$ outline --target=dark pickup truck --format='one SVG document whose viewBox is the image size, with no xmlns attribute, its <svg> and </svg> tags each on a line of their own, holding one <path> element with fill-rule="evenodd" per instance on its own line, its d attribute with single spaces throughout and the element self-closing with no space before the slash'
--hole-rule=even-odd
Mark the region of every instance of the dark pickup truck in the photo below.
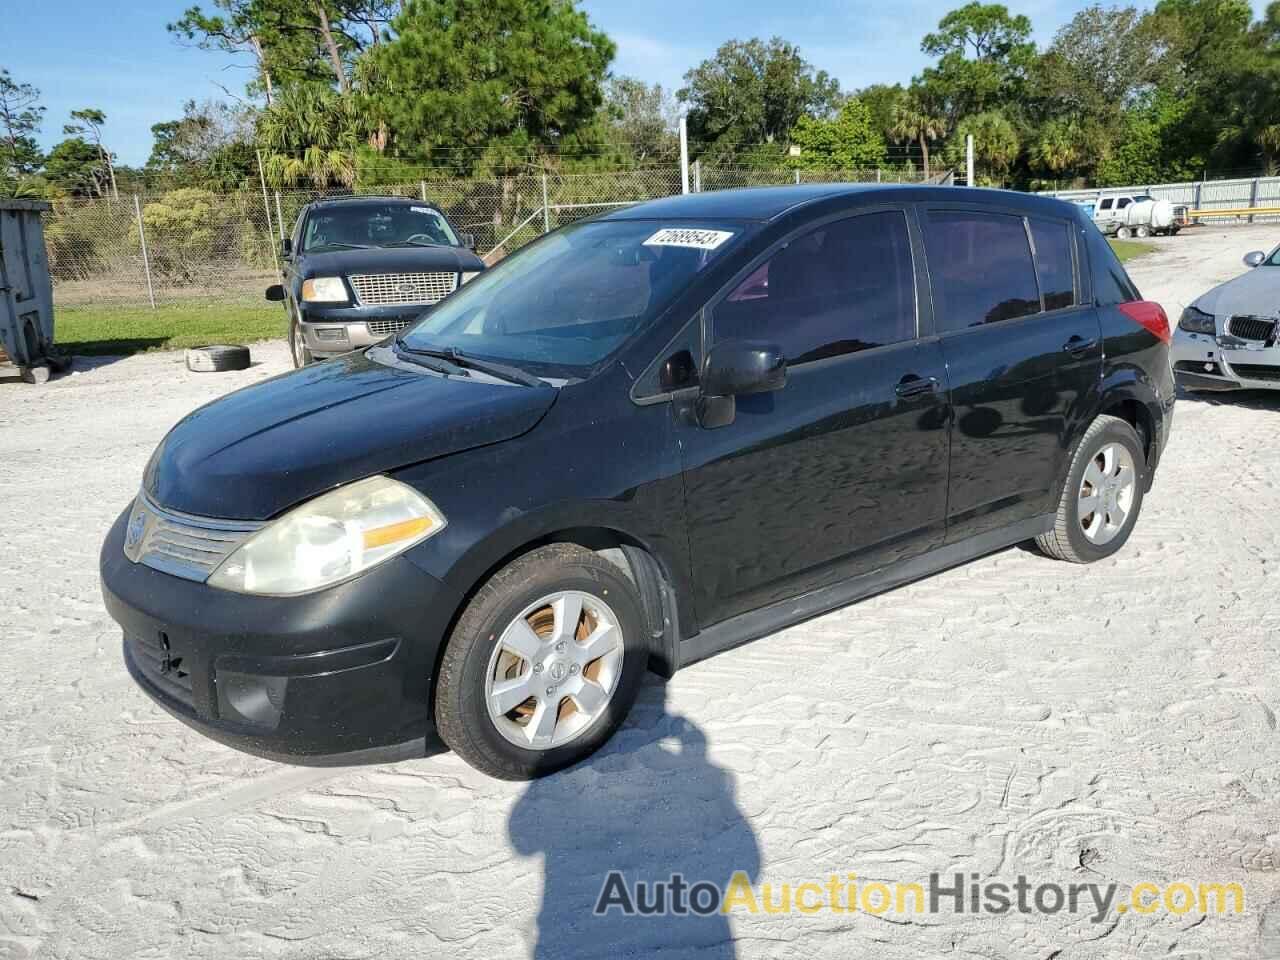
<svg viewBox="0 0 1280 960">
<path fill-rule="evenodd" d="M 456 232 L 443 213 L 430 203 L 395 197 L 357 197 L 315 201 L 302 209 L 290 237 L 283 239 L 283 283 L 267 288 L 266 299 L 284 303 L 288 314 L 290 348 L 296 367 L 377 343 L 412 323 L 419 315 L 485 269 L 483 261 L 473 252 L 474 239 Z"/>
</svg>

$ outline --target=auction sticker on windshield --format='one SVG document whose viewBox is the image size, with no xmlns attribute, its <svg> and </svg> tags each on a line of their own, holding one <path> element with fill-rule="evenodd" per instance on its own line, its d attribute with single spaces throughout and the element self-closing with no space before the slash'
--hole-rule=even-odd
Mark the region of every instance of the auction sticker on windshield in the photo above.
<svg viewBox="0 0 1280 960">
<path fill-rule="evenodd" d="M 704 250 L 715 250 L 733 236 L 733 232 L 707 229 L 685 228 L 663 228 L 644 241 L 644 245 L 653 246 L 672 246 L 692 248 Z"/>
</svg>

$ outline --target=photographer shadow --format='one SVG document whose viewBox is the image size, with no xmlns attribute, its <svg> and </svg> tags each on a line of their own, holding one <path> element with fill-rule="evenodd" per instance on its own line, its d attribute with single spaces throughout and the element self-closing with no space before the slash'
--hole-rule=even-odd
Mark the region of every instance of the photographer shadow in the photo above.
<svg viewBox="0 0 1280 960">
<path fill-rule="evenodd" d="M 709 760 L 704 732 L 687 718 L 666 712 L 666 684 L 651 677 L 642 688 L 630 718 L 601 751 L 580 765 L 530 784 L 513 809 L 507 826 L 511 843 L 521 855 L 543 857 L 544 883 L 533 956 L 540 958 L 613 957 L 675 949 L 711 960 L 737 956 L 729 917 L 718 910 L 702 916 L 690 909 L 688 887 L 707 880 L 723 891 L 734 873 L 741 870 L 754 882 L 759 873 L 760 851 L 754 832 L 736 802 L 733 776 Z M 675 874 L 683 878 L 683 913 L 668 888 L 662 912 L 629 916 L 619 904 L 623 900 L 650 908 L 655 904 L 655 882 L 667 883 Z M 613 903 L 604 913 L 596 913 L 598 904 Z M 640 897 L 637 883 L 646 884 Z"/>
</svg>

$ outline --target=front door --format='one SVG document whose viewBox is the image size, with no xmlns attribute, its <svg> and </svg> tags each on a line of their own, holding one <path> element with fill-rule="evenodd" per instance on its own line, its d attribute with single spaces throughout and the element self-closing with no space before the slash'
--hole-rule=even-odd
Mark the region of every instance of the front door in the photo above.
<svg viewBox="0 0 1280 960">
<path fill-rule="evenodd" d="M 788 384 L 776 392 L 738 397 L 732 423 L 708 428 L 698 423 L 691 401 L 676 409 L 684 458 L 687 510 L 698 618 L 702 626 L 928 549 L 943 539 L 947 459 L 946 383 L 940 348 L 917 340 L 917 292 L 911 231 L 904 210 L 882 208 L 821 225 L 779 246 L 708 309 L 711 342 L 732 338 L 770 342 L 780 346 L 788 362 Z"/>
</svg>

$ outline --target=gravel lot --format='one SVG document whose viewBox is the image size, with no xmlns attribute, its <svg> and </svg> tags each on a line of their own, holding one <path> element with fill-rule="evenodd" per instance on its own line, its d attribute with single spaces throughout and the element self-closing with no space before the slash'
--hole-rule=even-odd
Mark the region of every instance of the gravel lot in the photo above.
<svg viewBox="0 0 1280 960">
<path fill-rule="evenodd" d="M 669 956 L 730 957 L 1280 957 L 1280 606 L 1280 394 L 1180 402 L 1171 446 L 1132 540 L 1117 558 L 1089 567 L 1068 566 L 1016 548 L 792 629 L 646 686 L 632 720 L 600 755 L 576 769 L 529 786 L 487 781 L 450 756 L 368 768 L 305 769 L 247 757 L 194 734 L 152 705 L 127 677 L 97 586 L 97 550 L 107 526 L 134 493 L 146 458 L 165 430 L 198 403 L 286 368 L 283 343 L 254 346 L 256 366 L 242 374 L 189 375 L 176 353 L 77 364 L 77 372 L 39 389 L 0 379 L 0 525 L 9 541 L 0 553 L 0 957 L 499 958 L 621 955 L 663 945 Z M 591 918 L 590 908 L 610 867 L 642 878 L 725 879 L 740 868 L 759 881 L 796 883 L 855 872 L 861 881 L 920 882 L 932 871 L 1041 882 L 1241 881 L 1248 897 L 1244 917 L 1115 914 L 1098 924 L 1081 915 L 736 915 L 708 920 Z M 1274 244 L 1276 227 L 1190 230 L 1130 265 L 1135 280 L 1175 318 L 1186 301 L 1240 270 L 1241 253 Z"/>
</svg>

